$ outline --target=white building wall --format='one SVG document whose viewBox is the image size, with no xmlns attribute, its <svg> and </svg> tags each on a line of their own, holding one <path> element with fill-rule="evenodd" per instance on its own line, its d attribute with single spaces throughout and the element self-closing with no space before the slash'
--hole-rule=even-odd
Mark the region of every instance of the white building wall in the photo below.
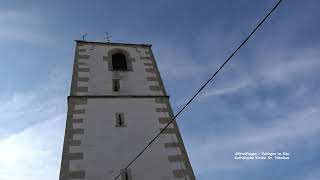
<svg viewBox="0 0 320 180">
<path fill-rule="evenodd" d="M 106 180 L 113 179 L 128 162 L 133 159 L 173 116 L 172 111 L 161 80 L 150 46 L 142 45 L 137 45 L 97 43 L 89 43 L 81 41 L 77 43 L 75 61 L 70 96 L 68 100 L 68 113 L 60 176 L 60 180 L 74 180 L 78 179 L 95 180 Z M 195 179 L 176 123 L 173 123 L 145 152 L 129 169 L 130 180 L 164 180 Z M 110 71 L 110 53 L 116 50 L 123 51 L 131 61 L 132 71 L 118 72 Z M 116 113 L 124 113 L 125 127 L 116 127 Z M 120 79 L 120 92 L 112 92 L 112 82 L 113 78 Z"/>
<path fill-rule="evenodd" d="M 145 66 L 144 63 L 153 63 L 150 53 L 151 49 L 147 47 L 134 47 L 118 46 L 92 45 L 86 45 L 80 47 L 86 52 L 80 52 L 79 55 L 86 55 L 90 57 L 86 60 L 81 58 L 79 62 L 87 63 L 84 65 L 82 64 L 78 67 L 86 67 L 90 69 L 89 72 L 78 72 L 80 77 L 87 77 L 91 80 L 86 84 L 82 84 L 82 82 L 78 82 L 78 86 L 85 86 L 89 88 L 87 93 L 79 92 L 76 94 L 81 95 L 85 94 L 96 95 L 164 95 L 162 91 L 150 91 L 150 86 L 160 86 L 158 81 L 147 81 L 146 77 L 156 77 L 155 72 L 147 72 L 146 69 L 153 68 L 153 66 Z M 132 63 L 132 67 L 133 71 L 120 72 L 118 71 L 109 71 L 108 62 L 103 58 L 108 56 L 108 53 L 115 49 L 120 49 L 130 54 L 130 57 L 134 59 Z M 112 92 L 112 79 L 120 79 L 121 92 Z"/>
<path fill-rule="evenodd" d="M 74 171 L 85 169 L 88 180 L 96 180 L 111 179 L 119 173 L 121 167 L 135 156 L 142 147 L 146 145 L 145 143 L 149 141 L 152 136 L 159 132 L 160 126 L 157 121 L 160 113 L 155 111 L 157 106 L 154 99 L 146 98 L 135 98 L 131 99 L 121 98 L 113 98 L 111 99 L 89 99 L 86 111 L 86 121 L 82 124 L 85 128 L 85 133 L 81 139 L 82 143 L 77 149 L 70 149 L 71 153 L 83 152 L 84 157 L 82 161 L 75 160 L 70 162 L 71 170 Z M 163 145 L 165 138 L 161 141 L 156 141 L 142 158 L 136 161 L 135 165 L 131 167 L 132 177 L 138 177 L 142 176 L 146 179 L 172 179 L 172 171 L 168 156 Z M 125 127 L 115 127 L 116 123 L 115 113 L 120 112 L 124 113 Z M 169 137 L 168 142 L 173 141 Z"/>
</svg>

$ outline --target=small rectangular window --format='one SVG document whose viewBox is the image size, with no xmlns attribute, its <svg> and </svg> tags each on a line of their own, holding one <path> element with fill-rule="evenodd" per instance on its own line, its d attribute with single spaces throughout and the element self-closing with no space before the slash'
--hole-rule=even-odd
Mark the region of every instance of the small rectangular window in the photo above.
<svg viewBox="0 0 320 180">
<path fill-rule="evenodd" d="M 120 90 L 120 80 L 118 79 L 113 79 L 113 91 L 114 91 L 116 92 Z"/>
<path fill-rule="evenodd" d="M 125 127 L 124 114 L 122 113 L 116 113 L 116 127 Z"/>
</svg>

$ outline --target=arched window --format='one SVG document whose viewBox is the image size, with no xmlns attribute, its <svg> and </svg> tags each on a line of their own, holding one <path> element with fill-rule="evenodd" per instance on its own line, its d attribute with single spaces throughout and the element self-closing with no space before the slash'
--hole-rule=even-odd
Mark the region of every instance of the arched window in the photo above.
<svg viewBox="0 0 320 180">
<path fill-rule="evenodd" d="M 125 55 L 121 53 L 116 53 L 112 55 L 112 64 L 113 70 L 120 70 L 124 71 L 127 70 L 127 64 Z"/>
</svg>

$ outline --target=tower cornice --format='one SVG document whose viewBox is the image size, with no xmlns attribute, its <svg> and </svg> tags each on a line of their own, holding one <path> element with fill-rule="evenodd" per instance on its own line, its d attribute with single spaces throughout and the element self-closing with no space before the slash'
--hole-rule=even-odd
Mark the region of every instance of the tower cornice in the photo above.
<svg viewBox="0 0 320 180">
<path fill-rule="evenodd" d="M 112 95 L 75 95 L 77 96 L 72 95 L 67 97 L 68 99 L 73 98 L 169 98 L 169 96 L 163 95 L 116 95 L 118 96 Z"/>
<path fill-rule="evenodd" d="M 75 40 L 76 43 L 87 44 L 93 44 L 108 45 L 114 45 L 129 46 L 137 46 L 150 47 L 153 45 L 151 44 L 142 44 L 126 43 L 110 42 L 105 42 L 93 41 Z"/>
</svg>

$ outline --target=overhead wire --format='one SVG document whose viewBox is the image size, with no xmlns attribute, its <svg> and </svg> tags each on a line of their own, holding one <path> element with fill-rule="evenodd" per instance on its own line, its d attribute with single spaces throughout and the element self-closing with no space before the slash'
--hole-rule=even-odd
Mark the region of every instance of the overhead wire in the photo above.
<svg viewBox="0 0 320 180">
<path fill-rule="evenodd" d="M 242 42 L 231 54 L 218 69 L 214 74 L 210 76 L 210 77 L 197 91 L 191 98 L 165 126 L 160 131 L 157 135 L 153 137 L 151 141 L 149 141 L 145 147 L 122 169 L 126 169 L 125 170 L 133 164 L 146 150 L 165 130 L 169 127 L 169 125 L 173 123 L 176 119 L 184 110 L 195 98 L 212 80 L 220 71 L 231 59 L 246 43 L 259 28 L 268 18 L 272 13 L 276 10 L 283 0 L 279 0 L 268 13 L 256 26 L 251 32 Z M 114 179 L 115 180 L 119 178 L 121 174 L 120 172 Z"/>
</svg>

